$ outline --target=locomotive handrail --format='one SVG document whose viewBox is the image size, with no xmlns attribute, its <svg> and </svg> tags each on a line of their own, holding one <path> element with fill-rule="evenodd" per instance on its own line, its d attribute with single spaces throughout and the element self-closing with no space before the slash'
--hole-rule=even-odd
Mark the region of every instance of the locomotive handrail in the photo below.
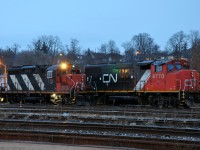
<svg viewBox="0 0 200 150">
<path fill-rule="evenodd" d="M 184 82 L 184 92 L 186 89 L 186 85 L 188 87 L 192 87 L 192 86 L 196 87 L 196 79 L 185 79 Z M 189 84 L 188 82 L 189 80 Z"/>
<path fill-rule="evenodd" d="M 74 90 L 78 91 L 77 90 L 77 87 L 79 83 L 78 80 L 75 84 L 75 86 Z"/>
<path fill-rule="evenodd" d="M 68 76 L 66 77 L 68 78 L 74 83 L 72 87 L 70 89 L 70 99 L 72 94 L 71 95 L 72 91 L 72 90 L 76 83 Z"/>
<path fill-rule="evenodd" d="M 181 82 L 181 80 L 179 79 L 175 79 L 180 82 L 178 83 L 180 84 L 179 87 L 179 92 L 181 89 L 181 85 L 182 87 Z"/>
<path fill-rule="evenodd" d="M 178 99 L 181 100 L 181 80 L 180 79 L 176 79 L 178 82 L 179 80 L 179 88 Z M 177 85 L 176 84 L 176 86 L 177 86 Z"/>
<path fill-rule="evenodd" d="M 91 85 L 92 76 L 90 76 L 89 81 L 89 85 L 93 87 L 92 83 Z M 97 91 L 97 89 L 96 82 L 93 81 L 95 90 L 96 93 Z"/>
</svg>

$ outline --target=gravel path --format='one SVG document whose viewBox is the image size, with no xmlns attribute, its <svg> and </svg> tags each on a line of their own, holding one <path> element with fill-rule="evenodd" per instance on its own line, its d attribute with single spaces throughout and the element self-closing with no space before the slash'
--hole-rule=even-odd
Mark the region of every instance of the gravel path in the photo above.
<svg viewBox="0 0 200 150">
<path fill-rule="evenodd" d="M 17 142 L 13 141 L 9 142 L 1 141 L 0 144 L 0 150 L 135 150 L 137 149 L 129 148 L 121 148 L 105 147 L 98 146 L 94 147 L 90 146 L 81 146 L 65 145 L 54 144 L 38 143 L 21 142 Z"/>
</svg>

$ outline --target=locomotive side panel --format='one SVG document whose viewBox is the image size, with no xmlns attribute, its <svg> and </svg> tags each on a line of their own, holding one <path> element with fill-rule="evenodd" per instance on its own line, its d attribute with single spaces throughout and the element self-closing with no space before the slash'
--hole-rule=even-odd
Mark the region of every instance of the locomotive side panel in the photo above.
<svg viewBox="0 0 200 150">
<path fill-rule="evenodd" d="M 23 66 L 21 67 L 17 67 L 8 69 L 8 75 L 7 73 L 8 82 L 7 82 L 9 89 L 8 87 L 8 91 L 17 92 L 21 91 L 22 93 L 25 92 L 42 91 L 45 89 L 45 73 L 44 69 L 36 66 Z"/>
<path fill-rule="evenodd" d="M 87 84 L 93 85 L 91 86 L 95 89 L 95 85 L 98 91 L 129 91 L 127 90 L 133 91 L 135 80 L 135 78 L 132 64 L 104 64 L 100 65 L 90 65 L 85 67 L 85 72 L 87 79 Z"/>
</svg>

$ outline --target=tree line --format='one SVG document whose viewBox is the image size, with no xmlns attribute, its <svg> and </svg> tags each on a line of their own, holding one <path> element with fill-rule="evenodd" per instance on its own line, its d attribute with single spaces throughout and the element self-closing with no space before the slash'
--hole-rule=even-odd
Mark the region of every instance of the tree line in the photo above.
<svg viewBox="0 0 200 150">
<path fill-rule="evenodd" d="M 171 36 L 168 40 L 166 46 L 165 50 L 161 50 L 160 47 L 148 33 L 140 33 L 134 36 L 129 40 L 125 42 L 120 45 L 124 48 L 122 53 L 113 39 L 100 45 L 97 50 L 87 49 L 81 49 L 78 39 L 71 39 L 68 45 L 63 44 L 58 36 L 49 35 L 45 35 L 41 36 L 34 40 L 28 45 L 27 50 L 20 51 L 20 45 L 15 43 L 12 45 L 5 48 L 0 48 L 0 53 L 1 61 L 5 63 L 9 67 L 20 65 L 51 65 L 59 63 L 62 61 L 66 61 L 70 63 L 77 64 L 87 64 L 104 63 L 135 62 L 143 60 L 148 60 L 165 58 L 170 57 L 175 59 L 186 58 L 190 61 L 193 69 L 197 69 L 200 73 L 200 31 L 192 31 L 188 34 L 184 33 L 183 31 L 179 31 Z"/>
</svg>

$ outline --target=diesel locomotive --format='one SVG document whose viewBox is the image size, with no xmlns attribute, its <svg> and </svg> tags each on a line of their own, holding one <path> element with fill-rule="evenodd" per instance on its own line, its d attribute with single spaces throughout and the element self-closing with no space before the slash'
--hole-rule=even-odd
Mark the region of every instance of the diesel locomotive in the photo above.
<svg viewBox="0 0 200 150">
<path fill-rule="evenodd" d="M 7 69 L 6 79 L 5 77 L 0 78 L 1 88 L 1 101 L 18 102 L 30 102 L 34 103 L 38 102 L 43 103 L 55 103 L 84 105 L 87 104 L 91 105 L 94 104 L 115 104 L 128 102 L 131 103 L 138 103 L 141 105 L 164 106 L 182 106 L 191 107 L 200 102 L 200 88 L 199 75 L 197 71 L 190 69 L 189 62 L 186 60 L 183 59 L 179 60 L 154 60 L 138 62 L 136 67 L 131 63 L 107 64 L 89 65 L 85 65 L 83 70 L 81 71 L 78 67 L 71 64 L 59 64 L 51 66 L 18 66 Z"/>
</svg>

